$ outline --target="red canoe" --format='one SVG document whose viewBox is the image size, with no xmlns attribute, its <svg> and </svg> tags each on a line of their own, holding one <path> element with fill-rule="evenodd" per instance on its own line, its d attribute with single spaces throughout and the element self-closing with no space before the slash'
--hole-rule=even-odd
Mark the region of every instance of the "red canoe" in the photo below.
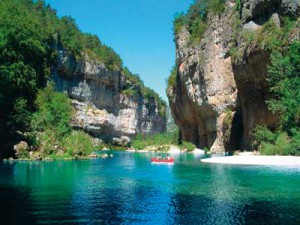
<svg viewBox="0 0 300 225">
<path fill-rule="evenodd" d="M 174 159 L 170 157 L 166 158 L 151 158 L 151 162 L 154 163 L 174 163 Z"/>
</svg>

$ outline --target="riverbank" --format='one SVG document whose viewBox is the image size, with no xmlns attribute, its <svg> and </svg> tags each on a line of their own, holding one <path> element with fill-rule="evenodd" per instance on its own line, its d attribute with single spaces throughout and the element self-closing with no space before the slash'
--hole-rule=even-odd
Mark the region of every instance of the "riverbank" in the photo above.
<svg viewBox="0 0 300 225">
<path fill-rule="evenodd" d="M 51 155 L 47 157 L 43 158 L 42 157 L 28 158 L 21 158 L 13 159 L 15 158 L 4 159 L 1 161 L 5 162 L 24 161 L 51 161 L 62 160 L 66 161 L 75 160 L 87 160 L 99 158 L 103 159 L 112 158 L 115 156 L 112 154 L 103 153 L 101 154 L 91 153 L 91 154 L 83 156 L 79 156 L 61 155 Z"/>
<path fill-rule="evenodd" d="M 168 145 L 165 146 L 152 146 L 146 147 L 146 148 L 141 150 L 135 149 L 129 149 L 125 150 L 126 152 L 143 153 L 149 153 L 151 152 L 156 153 L 160 153 L 177 154 L 185 154 L 183 153 L 197 154 L 202 155 L 207 153 L 203 150 L 196 148 L 192 150 L 188 151 L 187 149 L 182 149 L 177 146 L 173 145 L 168 146 Z"/>
<path fill-rule="evenodd" d="M 243 165 L 264 165 L 269 166 L 273 165 L 278 166 L 300 166 L 300 157 L 290 156 L 266 156 L 250 155 L 247 155 L 243 156 L 236 156 L 218 157 L 214 157 L 205 159 L 201 159 L 201 162 L 205 163 L 220 164 L 224 164 Z"/>
</svg>

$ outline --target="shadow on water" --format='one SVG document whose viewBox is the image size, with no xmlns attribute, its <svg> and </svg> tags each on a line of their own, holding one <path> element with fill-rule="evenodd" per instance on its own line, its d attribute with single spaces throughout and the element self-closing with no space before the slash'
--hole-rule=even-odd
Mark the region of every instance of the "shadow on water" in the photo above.
<svg viewBox="0 0 300 225">
<path fill-rule="evenodd" d="M 4 164 L 0 161 L 0 225 L 17 224 L 35 224 L 36 220 L 35 216 L 30 213 L 28 209 L 30 209 L 31 205 L 30 194 L 30 189 L 23 186 L 16 187 L 10 184 L 12 183 L 12 179 L 14 171 L 13 170 L 13 164 Z"/>
<path fill-rule="evenodd" d="M 31 214 L 29 209 L 31 208 L 30 191 L 28 188 L 20 187 L 16 189 L 17 188 L 4 187 L 0 187 L 0 197 L 1 201 L 0 208 L 0 224 L 2 225 L 19 224 L 34 224 L 37 222 L 35 216 Z"/>
<path fill-rule="evenodd" d="M 74 188 L 73 177 L 71 175 L 76 171 L 80 171 L 80 164 L 68 163 L 60 162 L 56 163 L 38 162 L 12 162 L 7 163 L 0 163 L 0 225 L 6 225 L 57 224 L 78 224 L 78 218 L 73 213 L 73 208 L 70 207 L 72 200 Z M 65 175 L 64 180 L 60 179 L 59 173 L 63 173 Z M 61 188 L 65 182 L 67 182 L 67 188 Z"/>
</svg>

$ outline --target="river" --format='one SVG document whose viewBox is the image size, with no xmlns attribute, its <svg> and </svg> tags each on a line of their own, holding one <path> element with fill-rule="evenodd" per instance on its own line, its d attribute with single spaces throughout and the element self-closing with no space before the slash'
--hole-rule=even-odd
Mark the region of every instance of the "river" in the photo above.
<svg viewBox="0 0 300 225">
<path fill-rule="evenodd" d="M 254 166 L 213 165 L 201 163 L 198 157 L 191 154 L 183 154 L 175 157 L 176 161 L 174 165 L 154 165 L 150 163 L 151 153 L 140 153 L 114 152 L 114 158 L 73 161 L 35 162 L 6 162 L 0 164 L 0 224 L 132 224 L 183 224 L 226 225 L 247 224 L 251 225 L 262 224 L 300 224 L 300 168 L 289 168 Z"/>
</svg>

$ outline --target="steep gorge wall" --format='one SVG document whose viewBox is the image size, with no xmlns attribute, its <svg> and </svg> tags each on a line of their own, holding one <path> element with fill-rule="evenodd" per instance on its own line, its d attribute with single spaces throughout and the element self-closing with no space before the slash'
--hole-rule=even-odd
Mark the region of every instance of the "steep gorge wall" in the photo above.
<svg viewBox="0 0 300 225">
<path fill-rule="evenodd" d="M 151 97 L 146 99 L 141 93 L 138 85 L 130 83 L 120 71 L 108 70 L 106 66 L 102 63 L 89 57 L 86 53 L 79 59 L 69 52 L 58 42 L 55 47 L 58 54 L 57 61 L 52 68 L 51 74 L 51 78 L 54 82 L 58 91 L 65 92 L 69 95 L 76 110 L 76 114 L 72 122 L 73 126 L 84 130 L 93 136 L 107 142 L 112 142 L 118 144 L 127 144 L 133 136 L 139 133 L 144 134 L 160 133 L 165 131 L 165 117 L 154 98 Z M 124 92 L 125 88 L 134 90 L 138 94 L 131 95 Z"/>
<path fill-rule="evenodd" d="M 242 0 L 237 11 L 237 2 L 233 1 L 226 2 L 226 9 L 222 14 L 218 15 L 209 14 L 207 21 L 208 27 L 198 45 L 191 45 L 189 41 L 190 33 L 184 27 L 175 37 L 177 51 L 176 56 L 177 73 L 175 86 L 168 89 L 169 102 L 175 122 L 181 130 L 183 139 L 194 143 L 201 147 L 209 147 L 212 152 L 221 152 L 242 149 L 251 149 L 251 134 L 255 125 L 264 124 L 270 127 L 276 126 L 277 116 L 267 109 L 266 101 L 269 97 L 267 78 L 267 67 L 270 61 L 270 51 L 254 45 L 248 45 L 239 37 L 241 32 L 260 30 L 261 26 L 271 20 L 279 26 L 282 18 L 287 15 L 298 15 L 299 9 L 299 1 L 266 1 Z M 233 59 L 231 52 L 234 46 L 239 55 L 239 59 Z M 237 21 L 241 24 L 238 31 L 236 27 Z"/>
</svg>

